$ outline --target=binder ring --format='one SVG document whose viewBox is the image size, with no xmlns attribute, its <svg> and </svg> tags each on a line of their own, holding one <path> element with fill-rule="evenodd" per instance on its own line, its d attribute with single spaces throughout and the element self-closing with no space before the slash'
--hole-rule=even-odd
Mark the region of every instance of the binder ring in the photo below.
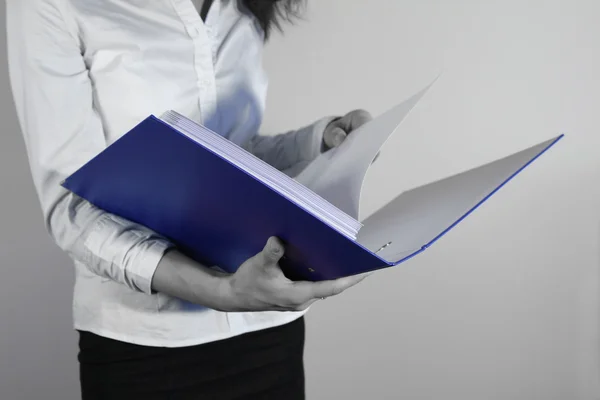
<svg viewBox="0 0 600 400">
<path fill-rule="evenodd" d="M 389 242 L 382 246 L 376 251 L 375 252 L 376 254 L 383 250 L 392 244 L 391 240 L 390 242 Z"/>
</svg>

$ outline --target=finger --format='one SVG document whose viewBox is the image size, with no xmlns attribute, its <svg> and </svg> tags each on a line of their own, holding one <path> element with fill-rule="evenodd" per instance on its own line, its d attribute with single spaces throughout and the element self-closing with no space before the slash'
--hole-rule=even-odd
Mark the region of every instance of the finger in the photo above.
<svg viewBox="0 0 600 400">
<path fill-rule="evenodd" d="M 314 298 L 310 300 L 299 306 L 295 308 L 295 311 L 303 311 L 307 309 L 313 304 L 318 301 L 322 299 L 319 298 Z"/>
<path fill-rule="evenodd" d="M 357 110 L 352 113 L 351 118 L 351 129 L 356 129 L 365 124 L 373 119 L 371 115 L 368 111 L 364 110 Z"/>
<path fill-rule="evenodd" d="M 314 282 L 301 281 L 293 283 L 294 289 L 300 292 L 300 296 L 305 299 L 303 302 L 307 302 L 313 299 L 325 298 L 337 295 L 349 288 L 359 283 L 371 274 L 370 273 L 366 274 L 356 275 L 333 280 Z"/>
<path fill-rule="evenodd" d="M 274 237 L 270 237 L 262 251 L 256 256 L 256 261 L 259 266 L 275 266 L 284 255 L 284 248 L 282 244 L 278 238 Z"/>
<path fill-rule="evenodd" d="M 337 126 L 340 126 L 345 132 L 349 133 L 354 130 L 358 128 L 373 119 L 368 111 L 362 109 L 358 109 L 350 112 L 335 122 Z"/>
<path fill-rule="evenodd" d="M 345 139 L 347 134 L 341 127 L 336 126 L 326 132 L 324 139 L 325 143 L 329 148 L 333 148 L 339 146 Z"/>
</svg>

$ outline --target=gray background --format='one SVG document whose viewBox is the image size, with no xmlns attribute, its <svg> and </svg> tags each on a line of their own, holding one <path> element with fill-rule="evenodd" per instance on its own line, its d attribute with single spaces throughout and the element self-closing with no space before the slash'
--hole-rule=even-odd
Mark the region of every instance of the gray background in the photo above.
<svg viewBox="0 0 600 400">
<path fill-rule="evenodd" d="M 443 240 L 407 264 L 376 274 L 345 295 L 316 304 L 309 314 L 306 361 L 309 399 L 491 399 L 532 400 L 598 399 L 598 317 L 600 205 L 600 141 L 598 120 L 600 53 L 598 48 L 600 5 L 596 0 L 477 1 L 459 0 L 384 1 L 312 0 L 305 19 L 269 44 L 265 61 L 272 80 L 264 131 L 273 132 L 299 126 L 321 116 L 362 107 L 376 115 L 416 91 L 442 70 L 442 78 L 386 146 L 368 179 L 363 209 L 367 215 L 400 191 L 469 168 L 563 132 L 568 137 Z M 78 395 L 76 336 L 71 329 L 72 268 L 69 259 L 54 247 L 44 230 L 10 96 L 4 59 L 0 64 L 0 187 L 1 195 L 0 222 L 0 399 L 75 399 Z"/>
</svg>

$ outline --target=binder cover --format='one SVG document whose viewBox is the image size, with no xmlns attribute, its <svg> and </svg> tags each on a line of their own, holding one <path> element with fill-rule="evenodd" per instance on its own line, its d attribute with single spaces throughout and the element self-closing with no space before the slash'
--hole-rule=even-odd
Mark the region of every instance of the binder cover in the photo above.
<svg viewBox="0 0 600 400">
<path fill-rule="evenodd" d="M 150 116 L 135 127 L 65 180 L 64 187 L 102 209 L 148 227 L 174 242 L 181 251 L 207 266 L 215 266 L 232 273 L 246 260 L 260 251 L 269 236 L 278 236 L 284 243 L 287 251 L 280 267 L 290 279 L 315 281 L 338 278 L 398 265 L 424 250 L 457 224 L 560 139 L 562 135 L 505 158 L 443 180 L 403 193 L 365 221 L 356 241 L 343 234 L 225 159 L 217 155 L 155 116 Z"/>
</svg>

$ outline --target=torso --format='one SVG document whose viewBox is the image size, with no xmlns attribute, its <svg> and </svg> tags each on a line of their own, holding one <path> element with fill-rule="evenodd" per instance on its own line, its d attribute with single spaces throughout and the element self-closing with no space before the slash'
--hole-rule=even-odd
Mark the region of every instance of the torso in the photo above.
<svg viewBox="0 0 600 400">
<path fill-rule="evenodd" d="M 262 67 L 262 32 L 256 21 L 233 0 L 214 0 L 204 23 L 192 0 L 67 0 L 72 11 L 71 28 L 80 39 L 82 51 L 94 89 L 94 106 L 103 123 L 106 140 L 109 145 L 150 114 L 159 115 L 170 108 L 197 121 L 238 144 L 242 144 L 258 132 L 264 110 L 267 88 L 267 79 Z M 172 347 L 199 344 L 285 323 L 299 317 L 300 313 L 222 313 L 189 304 L 162 294 L 149 295 L 132 291 L 123 285 L 94 274 L 84 264 L 76 262 L 76 280 L 74 298 L 74 321 L 77 329 L 90 331 L 106 337 L 137 344 Z"/>
<path fill-rule="evenodd" d="M 204 24 L 192 0 L 143 1 L 135 0 L 79 1 L 70 1 L 76 15 L 84 56 L 95 91 L 95 105 L 102 119 L 110 143 L 149 114 L 159 114 L 172 108 L 238 143 L 246 140 L 258 130 L 264 109 L 267 85 L 267 80 L 262 67 L 262 34 L 255 21 L 232 0 L 214 1 Z"/>
</svg>

